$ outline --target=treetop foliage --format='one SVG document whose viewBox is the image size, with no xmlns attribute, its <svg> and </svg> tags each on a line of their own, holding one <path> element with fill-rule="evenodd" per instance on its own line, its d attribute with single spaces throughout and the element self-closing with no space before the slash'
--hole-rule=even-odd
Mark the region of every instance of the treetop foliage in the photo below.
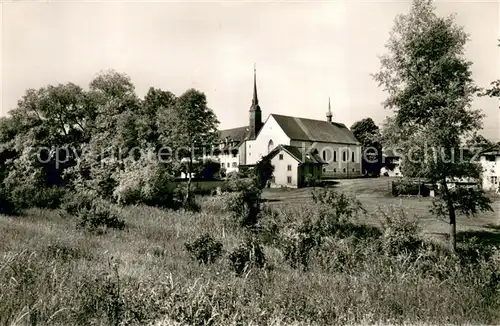
<svg viewBox="0 0 500 326">
<path fill-rule="evenodd" d="M 35 189 L 53 186 L 68 186 L 73 189 L 88 189 L 98 196 L 108 199 L 119 198 L 129 202 L 145 201 L 149 202 L 171 200 L 173 176 L 181 172 L 180 156 L 170 155 L 168 163 L 160 163 L 156 153 L 160 146 L 168 146 L 174 151 L 179 147 L 189 147 L 202 144 L 211 146 L 216 139 L 218 122 L 214 112 L 208 107 L 205 94 L 195 89 L 189 89 L 178 97 L 168 91 L 151 88 L 142 100 L 138 97 L 130 76 L 111 70 L 99 73 L 89 84 L 88 90 L 73 83 L 50 85 L 37 89 L 28 89 L 8 117 L 0 117 L 0 175 L 4 192 L 28 192 L 26 187 Z M 136 164 L 127 164 L 131 160 Z"/>
</svg>

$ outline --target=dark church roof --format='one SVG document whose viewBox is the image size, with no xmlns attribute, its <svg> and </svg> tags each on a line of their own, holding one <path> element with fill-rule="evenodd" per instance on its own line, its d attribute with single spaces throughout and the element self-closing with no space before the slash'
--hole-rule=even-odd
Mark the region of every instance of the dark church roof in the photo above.
<svg viewBox="0 0 500 326">
<path fill-rule="evenodd" d="M 304 148 L 300 148 L 295 146 L 284 145 L 280 145 L 275 148 L 268 154 L 271 159 L 273 157 L 282 150 L 286 151 L 288 153 L 295 159 L 300 163 L 319 164 L 326 164 L 316 153 L 306 152 Z"/>
<path fill-rule="evenodd" d="M 317 120 L 295 117 L 273 114 L 271 114 L 289 138 L 293 140 L 298 140 L 318 142 L 326 142 L 348 144 L 358 145 L 360 144 L 354 135 L 345 125 L 340 123 Z"/>
</svg>

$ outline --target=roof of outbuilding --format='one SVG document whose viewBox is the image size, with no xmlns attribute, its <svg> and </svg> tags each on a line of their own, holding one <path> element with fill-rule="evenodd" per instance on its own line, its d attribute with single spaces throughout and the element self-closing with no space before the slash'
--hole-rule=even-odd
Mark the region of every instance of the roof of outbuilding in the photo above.
<svg viewBox="0 0 500 326">
<path fill-rule="evenodd" d="M 293 140 L 299 140 L 321 142 L 327 142 L 359 145 L 360 144 L 354 135 L 344 124 L 333 122 L 296 117 L 287 116 L 275 114 L 271 114 L 289 138 Z"/>
<path fill-rule="evenodd" d="M 300 163 L 319 164 L 328 164 L 322 160 L 316 153 L 309 152 L 305 152 L 303 148 L 293 146 L 285 145 L 279 145 L 271 151 L 268 155 L 271 158 L 278 154 L 282 150 L 286 151 L 289 154 Z"/>
<path fill-rule="evenodd" d="M 481 152 L 481 155 L 500 155 L 500 142 L 497 143 L 492 145 L 492 146 Z"/>
</svg>

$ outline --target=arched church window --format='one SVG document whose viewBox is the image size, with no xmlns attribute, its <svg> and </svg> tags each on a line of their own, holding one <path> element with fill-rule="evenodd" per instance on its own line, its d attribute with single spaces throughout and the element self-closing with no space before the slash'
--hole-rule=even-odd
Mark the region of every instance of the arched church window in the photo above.
<svg viewBox="0 0 500 326">
<path fill-rule="evenodd" d="M 269 140 L 268 145 L 268 153 L 269 153 L 273 150 L 274 146 L 273 140 L 271 140 L 273 139 Z"/>
</svg>

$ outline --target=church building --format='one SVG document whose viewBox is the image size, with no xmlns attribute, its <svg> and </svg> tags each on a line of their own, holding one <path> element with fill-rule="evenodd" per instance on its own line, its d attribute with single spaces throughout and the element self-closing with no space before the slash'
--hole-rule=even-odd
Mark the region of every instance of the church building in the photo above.
<svg viewBox="0 0 500 326">
<path fill-rule="evenodd" d="M 252 103 L 249 112 L 249 125 L 237 128 L 220 130 L 220 151 L 219 160 L 227 172 L 236 171 L 239 166 L 253 166 L 264 156 L 271 154 L 272 160 L 288 157 L 294 158 L 287 164 L 276 166 L 274 174 L 276 185 L 296 187 L 301 186 L 307 175 L 316 179 L 321 178 L 347 178 L 361 176 L 361 144 L 344 124 L 332 121 L 332 112 L 329 100 L 326 120 L 319 120 L 275 114 L 270 113 L 263 123 L 262 118 L 262 112 L 258 99 L 256 79 L 256 72 L 254 69 L 254 79 Z M 307 164 L 308 168 L 304 168 Z"/>
</svg>

